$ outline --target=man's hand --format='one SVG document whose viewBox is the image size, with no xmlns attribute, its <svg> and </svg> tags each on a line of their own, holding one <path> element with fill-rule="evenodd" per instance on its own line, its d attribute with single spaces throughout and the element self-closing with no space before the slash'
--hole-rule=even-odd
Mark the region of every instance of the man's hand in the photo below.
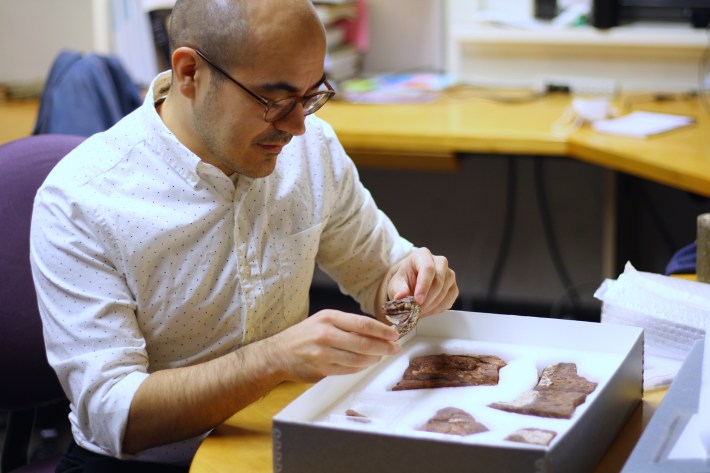
<svg viewBox="0 0 710 473">
<path fill-rule="evenodd" d="M 272 348 L 270 355 L 273 361 L 282 370 L 286 379 L 305 381 L 315 381 L 327 375 L 348 374 L 357 372 L 379 361 L 384 356 L 396 354 L 400 348 L 396 341 L 399 335 L 392 327 L 366 316 L 347 313 L 335 310 L 323 310 L 311 316 L 304 321 L 268 339 Z"/>
<path fill-rule="evenodd" d="M 455 273 L 448 265 L 448 261 L 445 257 L 433 255 L 427 248 L 418 248 L 408 256 L 393 267 L 386 277 L 380 289 L 384 299 L 394 300 L 411 295 L 420 306 L 420 316 L 422 317 L 450 309 L 459 294 Z M 378 310 L 381 304 L 377 304 Z"/>
<path fill-rule="evenodd" d="M 245 346 L 228 354 L 197 365 L 154 372 L 143 382 L 133 400 L 123 447 L 126 452 L 135 453 L 151 447 L 195 436 L 219 424 L 238 411 L 263 396 L 284 380 L 313 382 L 327 375 L 355 373 L 379 361 L 384 356 L 399 352 L 398 332 L 391 327 L 366 316 L 331 310 L 323 310 L 278 334 Z"/>
</svg>

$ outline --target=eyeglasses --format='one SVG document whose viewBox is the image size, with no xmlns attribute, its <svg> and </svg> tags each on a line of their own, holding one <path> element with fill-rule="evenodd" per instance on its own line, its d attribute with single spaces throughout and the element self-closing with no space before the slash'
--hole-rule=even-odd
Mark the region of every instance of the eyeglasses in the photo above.
<svg viewBox="0 0 710 473">
<path fill-rule="evenodd" d="M 290 96 L 275 100 L 269 100 L 252 91 L 233 77 L 207 57 L 198 49 L 193 50 L 206 62 L 224 76 L 246 92 L 261 104 L 264 108 L 264 112 L 263 117 L 264 121 L 271 123 L 283 119 L 295 108 L 296 104 L 300 102 L 303 108 L 303 115 L 306 116 L 318 111 L 336 92 L 324 76 L 323 83 L 328 90 L 319 91 L 313 94 L 302 96 Z"/>
</svg>

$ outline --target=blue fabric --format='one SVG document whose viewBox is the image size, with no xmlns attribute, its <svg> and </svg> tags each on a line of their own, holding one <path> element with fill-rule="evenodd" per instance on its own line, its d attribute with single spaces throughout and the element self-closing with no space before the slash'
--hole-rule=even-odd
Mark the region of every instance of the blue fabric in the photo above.
<svg viewBox="0 0 710 473">
<path fill-rule="evenodd" d="M 696 273 L 696 263 L 697 247 L 695 242 L 682 247 L 674 254 L 667 265 L 665 272 L 666 275 L 679 274 L 691 274 Z"/>
<path fill-rule="evenodd" d="M 102 56 L 95 54 L 84 55 L 78 52 L 68 51 L 61 51 L 53 63 L 41 97 L 39 114 L 32 134 L 68 134 L 86 136 L 106 130 L 140 105 L 142 101 L 139 88 L 125 70 L 118 59 L 112 56 Z"/>
</svg>

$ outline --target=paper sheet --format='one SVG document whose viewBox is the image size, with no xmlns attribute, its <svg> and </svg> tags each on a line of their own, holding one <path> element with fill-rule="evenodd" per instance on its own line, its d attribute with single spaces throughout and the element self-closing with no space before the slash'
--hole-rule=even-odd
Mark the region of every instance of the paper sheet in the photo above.
<svg viewBox="0 0 710 473">
<path fill-rule="evenodd" d="M 641 111 L 636 111 L 621 117 L 611 119 L 594 121 L 593 125 L 593 129 L 599 132 L 623 135 L 634 137 L 646 137 L 680 128 L 695 123 L 694 118 L 688 116 L 649 112 Z"/>
</svg>

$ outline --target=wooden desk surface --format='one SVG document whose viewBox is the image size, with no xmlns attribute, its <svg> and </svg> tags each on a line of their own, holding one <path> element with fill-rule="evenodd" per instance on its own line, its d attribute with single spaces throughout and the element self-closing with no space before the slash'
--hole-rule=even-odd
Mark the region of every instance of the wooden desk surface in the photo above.
<svg viewBox="0 0 710 473">
<path fill-rule="evenodd" d="M 346 149 L 354 153 L 371 150 L 404 152 L 415 154 L 423 152 L 456 153 L 467 152 L 471 153 L 547 155 L 565 156 L 567 135 L 553 131 L 550 125 L 560 117 L 570 102 L 569 97 L 561 95 L 521 104 L 503 104 L 460 95 L 444 96 L 435 102 L 419 104 L 390 104 L 386 105 L 356 104 L 334 101 L 319 111 L 318 115 L 333 126 Z"/>
<path fill-rule="evenodd" d="M 238 471 L 242 473 L 272 472 L 272 446 L 271 441 L 272 417 L 293 400 L 309 388 L 312 384 L 287 382 L 277 387 L 266 396 L 236 414 L 214 430 L 199 448 L 190 468 L 190 473 L 213 473 L 229 471 Z"/>
<path fill-rule="evenodd" d="M 272 473 L 271 418 L 311 385 L 303 383 L 284 383 L 260 400 L 235 415 L 214 431 L 199 448 L 190 468 L 190 473 L 215 473 L 229 471 L 238 471 L 242 473 Z M 665 390 L 655 390 L 645 394 L 642 402 L 628 421 L 593 473 L 616 473 L 620 471 L 640 437 L 643 430 L 665 394 Z"/>
<path fill-rule="evenodd" d="M 30 135 L 35 123 L 39 106 L 38 100 L 16 100 L 10 101 L 0 100 L 0 145 L 16 139 Z"/>
<path fill-rule="evenodd" d="M 705 107 L 697 99 L 656 103 L 644 102 L 633 109 L 639 110 L 688 115 L 695 118 L 697 124 L 645 139 L 621 137 L 596 133 L 589 128 L 581 129 L 570 136 L 568 144 L 568 153 L 575 158 L 613 170 L 630 174 L 676 188 L 693 192 L 710 197 L 710 111 L 710 96 Z"/>
<path fill-rule="evenodd" d="M 461 153 L 536 155 L 569 157 L 710 197 L 710 114 L 697 98 L 674 101 L 637 103 L 633 109 L 692 115 L 698 122 L 693 126 L 645 139 L 621 137 L 596 133 L 587 128 L 569 132 L 557 132 L 552 126 L 570 104 L 571 97 L 564 95 L 552 95 L 541 100 L 520 104 L 503 104 L 459 94 L 444 97 L 432 103 L 374 105 L 356 104 L 334 101 L 318 112 L 336 131 L 343 145 L 359 166 L 431 170 L 456 170 Z M 34 101 L 0 101 L 0 144 L 29 134 L 36 118 L 38 103 Z"/>
<path fill-rule="evenodd" d="M 521 104 L 504 104 L 460 96 L 444 97 L 434 103 L 422 104 L 373 105 L 332 102 L 317 113 L 332 125 L 344 146 L 358 165 L 418 169 L 456 169 L 457 154 L 468 153 L 537 155 L 569 157 L 633 175 L 710 197 L 710 114 L 697 98 L 659 102 L 645 101 L 634 105 L 632 109 L 689 115 L 696 118 L 696 125 L 645 139 L 599 134 L 587 127 L 567 132 L 554 130 L 552 125 L 559 119 L 570 104 L 571 97 L 564 95 L 552 95 L 537 101 Z"/>
</svg>

